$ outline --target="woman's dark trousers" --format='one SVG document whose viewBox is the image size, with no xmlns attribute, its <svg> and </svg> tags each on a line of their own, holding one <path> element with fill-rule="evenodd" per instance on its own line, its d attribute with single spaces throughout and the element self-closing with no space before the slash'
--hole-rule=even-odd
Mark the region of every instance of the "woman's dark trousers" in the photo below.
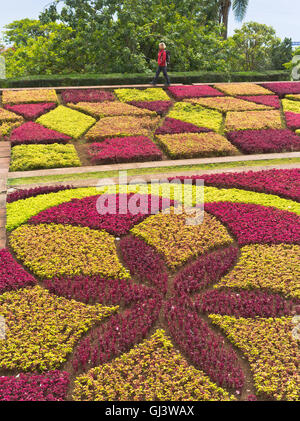
<svg viewBox="0 0 300 421">
<path fill-rule="evenodd" d="M 157 83 L 157 80 L 161 72 L 162 71 L 168 85 L 169 83 L 170 85 L 170 81 L 167 71 L 167 66 L 158 66 L 155 76 L 152 83 Z"/>
</svg>

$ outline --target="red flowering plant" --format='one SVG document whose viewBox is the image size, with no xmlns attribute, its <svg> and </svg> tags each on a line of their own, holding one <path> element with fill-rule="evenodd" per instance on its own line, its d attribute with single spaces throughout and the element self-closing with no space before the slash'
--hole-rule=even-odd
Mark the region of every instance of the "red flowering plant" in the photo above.
<svg viewBox="0 0 300 421">
<path fill-rule="evenodd" d="M 235 173 L 206 174 L 199 176 L 172 177 L 168 180 L 178 179 L 182 181 L 185 179 L 189 179 L 194 183 L 200 179 L 204 181 L 205 185 L 218 187 L 221 188 L 235 188 L 264 193 L 270 193 L 285 198 L 300 202 L 300 169 L 287 169 L 283 170 L 275 169 L 259 171 L 251 171 Z"/>
<path fill-rule="evenodd" d="M 281 97 L 285 96 L 287 94 L 296 94 L 300 93 L 300 83 L 298 82 L 268 82 L 259 84 L 267 89 L 272 91 Z"/>
<path fill-rule="evenodd" d="M 49 129 L 37 123 L 33 122 L 26 122 L 12 131 L 11 135 L 9 140 L 12 142 L 12 145 L 31 144 L 47 144 L 60 143 L 65 144 L 69 142 L 72 138 L 64 134 L 51 129 Z"/>
<path fill-rule="evenodd" d="M 162 159 L 162 152 L 148 137 L 142 136 L 130 137 L 126 137 L 106 139 L 100 143 L 93 143 L 88 148 L 88 153 L 93 162 L 102 163 L 116 163 L 142 161 L 153 161 Z"/>
<path fill-rule="evenodd" d="M 285 112 L 286 123 L 288 128 L 292 130 L 295 130 L 300 129 L 300 114 L 292 112 Z"/>
<path fill-rule="evenodd" d="M 160 100 L 156 101 L 136 101 L 132 100 L 134 101 L 129 101 L 128 104 L 130 104 L 140 108 L 147 109 L 151 111 L 155 111 L 157 114 L 161 115 L 166 113 L 172 105 L 172 101 L 164 101 Z"/>
<path fill-rule="evenodd" d="M 85 88 L 87 89 L 69 89 L 63 90 L 61 94 L 63 102 L 66 103 L 90 102 L 92 102 L 114 101 L 115 97 L 113 93 L 107 90 L 99 89 Z"/>
<path fill-rule="evenodd" d="M 29 120 L 33 120 L 53 109 L 57 106 L 57 104 L 52 102 L 53 103 L 41 103 L 27 104 L 5 105 L 4 108 L 22 116 L 26 119 Z"/>
<path fill-rule="evenodd" d="M 181 100 L 185 98 L 194 98 L 205 97 L 222 96 L 225 94 L 208 85 L 186 85 L 184 86 L 172 86 L 168 88 L 168 90 L 177 100 Z"/>
<path fill-rule="evenodd" d="M 168 117 L 166 117 L 163 123 L 160 127 L 156 129 L 155 134 L 158 135 L 170 134 L 185 133 L 193 133 L 210 132 L 211 130 L 205 127 L 199 127 L 191 123 L 186 122 L 176 119 Z"/>
<path fill-rule="evenodd" d="M 4 376 L 0 377 L 0 401 L 62 401 L 66 399 L 69 382 L 69 373 L 63 371 L 56 370 L 43 374 L 26 374 L 22 373 L 16 376 Z"/>
<path fill-rule="evenodd" d="M 286 129 L 267 129 L 263 130 L 249 130 L 230 132 L 226 134 L 230 142 L 246 154 L 265 153 L 292 151 L 300 151 L 300 137 L 291 131 Z"/>
</svg>

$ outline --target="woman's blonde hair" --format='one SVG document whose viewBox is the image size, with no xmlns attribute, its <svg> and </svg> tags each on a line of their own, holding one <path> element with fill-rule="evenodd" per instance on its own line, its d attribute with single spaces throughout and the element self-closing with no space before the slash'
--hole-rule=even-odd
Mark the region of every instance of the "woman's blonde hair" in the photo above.
<svg viewBox="0 0 300 421">
<path fill-rule="evenodd" d="M 166 47 L 166 46 L 164 42 L 160 42 L 159 45 L 159 46 L 163 46 L 164 50 Z"/>
</svg>

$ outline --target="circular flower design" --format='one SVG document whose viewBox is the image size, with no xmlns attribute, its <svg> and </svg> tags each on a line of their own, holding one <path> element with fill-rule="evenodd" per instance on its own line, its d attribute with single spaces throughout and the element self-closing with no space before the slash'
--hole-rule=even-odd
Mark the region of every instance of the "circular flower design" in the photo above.
<svg viewBox="0 0 300 421">
<path fill-rule="evenodd" d="M 187 226 L 185 212 L 178 213 L 174 210 L 175 202 L 152 195 L 117 194 L 116 203 L 135 201 L 136 212 L 98 214 L 97 195 L 67 201 L 39 212 L 13 231 L 10 237 L 10 245 L 17 258 L 39 281 L 52 297 L 76 304 L 76 312 L 85 311 L 87 324 L 77 325 L 80 332 L 89 331 L 76 345 L 70 340 L 72 371 L 77 377 L 72 397 L 77 400 L 132 399 L 225 400 L 257 394 L 273 399 L 295 400 L 300 387 L 297 372 L 299 351 L 296 339 L 292 336 L 293 324 L 292 319 L 300 300 L 297 279 L 299 275 L 300 239 L 300 218 L 295 213 L 251 203 L 215 202 L 205 204 L 203 223 Z M 63 318 L 66 311 L 72 311 L 72 305 L 66 307 L 60 302 Z M 151 203 L 156 203 L 155 213 L 151 212 Z"/>
</svg>

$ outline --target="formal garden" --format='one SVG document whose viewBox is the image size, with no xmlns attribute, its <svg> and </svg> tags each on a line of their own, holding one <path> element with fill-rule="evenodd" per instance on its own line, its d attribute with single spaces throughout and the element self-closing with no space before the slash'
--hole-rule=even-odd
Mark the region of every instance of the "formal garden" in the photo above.
<svg viewBox="0 0 300 421">
<path fill-rule="evenodd" d="M 158 88 L 149 88 L 141 89 L 131 88 L 107 89 L 65 89 L 59 93 L 53 89 L 4 90 L 2 96 L 2 108 L 0 108 L 1 138 L 12 143 L 10 171 L 22 171 L 51 168 L 76 167 L 87 165 L 93 165 L 225 156 L 253 154 L 292 152 L 300 150 L 300 84 L 296 82 L 242 83 L 204 85 L 175 85 L 166 89 Z"/>
<path fill-rule="evenodd" d="M 0 133 L 0 401 L 73 401 L 122 402 L 222 402 L 267 402 L 299 401 L 300 393 L 300 66 L 300 48 L 293 49 L 291 38 L 280 39 L 273 27 L 250 20 L 230 34 L 229 17 L 244 20 L 250 0 L 173 0 L 164 3 L 159 0 L 55 0 L 46 5 L 37 19 L 25 18 L 6 23 L 0 45 Z M 170 85 L 149 85 L 157 66 L 157 46 L 163 39 L 170 54 Z"/>
</svg>

